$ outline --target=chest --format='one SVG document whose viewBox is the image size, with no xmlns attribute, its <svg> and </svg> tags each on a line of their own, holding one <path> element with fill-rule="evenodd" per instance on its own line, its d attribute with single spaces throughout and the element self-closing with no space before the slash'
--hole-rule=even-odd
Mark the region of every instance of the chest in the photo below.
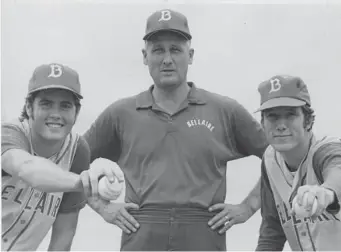
<svg viewBox="0 0 341 252">
<path fill-rule="evenodd" d="M 133 114 L 127 117 L 124 121 L 124 125 L 121 125 L 121 134 L 122 151 L 126 154 L 128 152 L 138 158 L 143 158 L 153 153 L 158 153 L 158 155 L 169 155 L 176 152 L 184 155 L 189 152 L 193 155 L 197 156 L 210 154 L 221 160 L 226 157 L 226 149 L 229 141 L 230 129 L 223 121 L 223 115 L 214 109 L 203 106 L 194 106 L 186 108 L 172 116 L 163 112 L 150 109 L 138 110 Z"/>
</svg>

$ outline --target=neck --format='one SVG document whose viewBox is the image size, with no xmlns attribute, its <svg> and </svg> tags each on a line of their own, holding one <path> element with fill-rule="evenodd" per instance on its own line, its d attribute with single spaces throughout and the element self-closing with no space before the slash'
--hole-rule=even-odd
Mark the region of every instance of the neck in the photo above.
<svg viewBox="0 0 341 252">
<path fill-rule="evenodd" d="M 30 133 L 31 131 L 31 137 L 32 147 L 34 151 L 38 156 L 46 158 L 49 158 L 55 154 L 59 152 L 64 142 L 64 138 L 63 140 L 48 140 L 43 138 L 34 131 L 31 128 Z"/>
<path fill-rule="evenodd" d="M 310 143 L 312 135 L 312 133 L 308 132 L 308 136 L 306 137 L 304 142 L 301 143 L 294 148 L 289 151 L 285 152 L 281 152 L 281 154 L 284 160 L 290 169 L 290 170 L 295 171 L 298 169 L 302 161 L 306 156 L 308 152 L 310 147 Z"/>
<path fill-rule="evenodd" d="M 187 83 L 188 82 L 186 82 L 172 89 L 164 89 L 160 88 L 155 85 L 153 91 L 153 96 L 156 104 L 167 107 L 169 104 L 172 108 L 174 106 L 179 107 L 186 98 L 187 98 L 190 88 Z"/>
</svg>

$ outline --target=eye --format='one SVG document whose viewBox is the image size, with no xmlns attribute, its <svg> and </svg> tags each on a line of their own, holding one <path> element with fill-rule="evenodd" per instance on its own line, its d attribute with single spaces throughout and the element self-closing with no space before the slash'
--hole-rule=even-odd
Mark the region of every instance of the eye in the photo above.
<svg viewBox="0 0 341 252">
<path fill-rule="evenodd" d="M 52 102 L 45 100 L 43 100 L 39 102 L 39 105 L 44 108 L 47 108 L 51 106 Z"/>
<path fill-rule="evenodd" d="M 180 52 L 181 51 L 180 48 L 176 47 L 172 47 L 171 50 L 174 52 Z"/>
<path fill-rule="evenodd" d="M 159 47 L 158 48 L 154 48 L 152 51 L 152 52 L 157 53 L 162 53 L 163 51 L 163 49 Z"/>
<path fill-rule="evenodd" d="M 61 106 L 62 109 L 67 110 L 72 108 L 73 106 L 73 104 L 69 103 L 62 103 Z"/>
</svg>

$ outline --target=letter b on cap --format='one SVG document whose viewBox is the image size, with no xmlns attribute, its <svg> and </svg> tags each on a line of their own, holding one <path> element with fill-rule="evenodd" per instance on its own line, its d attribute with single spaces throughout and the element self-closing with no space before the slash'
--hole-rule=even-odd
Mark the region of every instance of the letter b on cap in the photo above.
<svg viewBox="0 0 341 252">
<path fill-rule="evenodd" d="M 161 12 L 161 16 L 159 20 L 157 21 L 167 21 L 171 19 L 171 14 L 169 10 L 164 10 L 162 11 Z"/>
<path fill-rule="evenodd" d="M 275 78 L 277 79 L 272 79 L 270 80 L 271 88 L 269 93 L 275 92 L 281 89 L 281 84 L 279 80 L 280 79 Z"/>
<path fill-rule="evenodd" d="M 51 64 L 50 66 L 51 70 L 50 75 L 49 73 L 48 77 L 52 77 L 57 78 L 61 76 L 62 74 L 62 67 L 59 65 L 55 64 Z"/>
</svg>

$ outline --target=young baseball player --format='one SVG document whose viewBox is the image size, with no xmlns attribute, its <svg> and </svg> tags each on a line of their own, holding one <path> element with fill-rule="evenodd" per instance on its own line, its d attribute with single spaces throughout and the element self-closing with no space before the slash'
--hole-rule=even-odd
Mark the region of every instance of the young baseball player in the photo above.
<svg viewBox="0 0 341 252">
<path fill-rule="evenodd" d="M 119 100 L 108 107 L 85 134 L 91 153 L 91 162 L 99 157 L 109 159 L 117 163 L 124 173 L 126 182 L 126 204 L 112 203 L 106 205 L 106 220 L 115 224 L 123 230 L 121 250 L 185 250 L 189 251 L 208 250 L 226 250 L 226 232 L 232 225 L 246 221 L 260 206 L 260 187 L 256 188 L 242 204 L 233 206 L 224 203 L 226 194 L 226 162 L 252 155 L 261 157 L 267 145 L 261 126 L 237 101 L 199 88 L 193 83 L 187 81 L 187 70 L 193 59 L 194 51 L 191 47 L 191 36 L 186 18 L 183 14 L 170 10 L 162 10 L 154 13 L 148 18 L 146 32 L 144 37 L 145 47 L 142 51 L 144 63 L 148 68 L 154 83 L 149 89 L 137 95 Z M 99 204 L 91 206 L 97 211 L 102 211 Z"/>
<path fill-rule="evenodd" d="M 275 76 L 259 85 L 259 90 L 261 97 L 261 110 L 262 124 L 268 141 L 270 145 L 265 152 L 262 162 L 261 195 L 262 199 L 261 206 L 262 220 L 257 250 L 262 251 L 272 251 L 283 250 L 284 245 L 287 240 L 293 251 L 341 251 L 341 216 L 340 211 L 341 189 L 341 140 L 333 137 L 317 137 L 312 131 L 314 120 L 314 112 L 311 107 L 310 95 L 304 82 L 299 77 L 283 76 Z"/>
<path fill-rule="evenodd" d="M 87 201 L 83 190 L 91 191 L 91 188 L 83 188 L 82 180 L 89 181 L 87 173 L 82 171 L 89 169 L 90 154 L 89 148 L 84 138 L 72 132 L 72 128 L 75 123 L 81 107 L 80 99 L 82 99 L 78 74 L 71 68 L 58 64 L 47 64 L 36 68 L 30 81 L 25 105 L 20 119 L 2 124 L 2 164 L 2 250 L 6 251 L 15 250 L 36 250 L 52 226 L 52 235 L 49 250 L 69 250 L 76 230 L 79 210 L 85 205 Z"/>
</svg>

